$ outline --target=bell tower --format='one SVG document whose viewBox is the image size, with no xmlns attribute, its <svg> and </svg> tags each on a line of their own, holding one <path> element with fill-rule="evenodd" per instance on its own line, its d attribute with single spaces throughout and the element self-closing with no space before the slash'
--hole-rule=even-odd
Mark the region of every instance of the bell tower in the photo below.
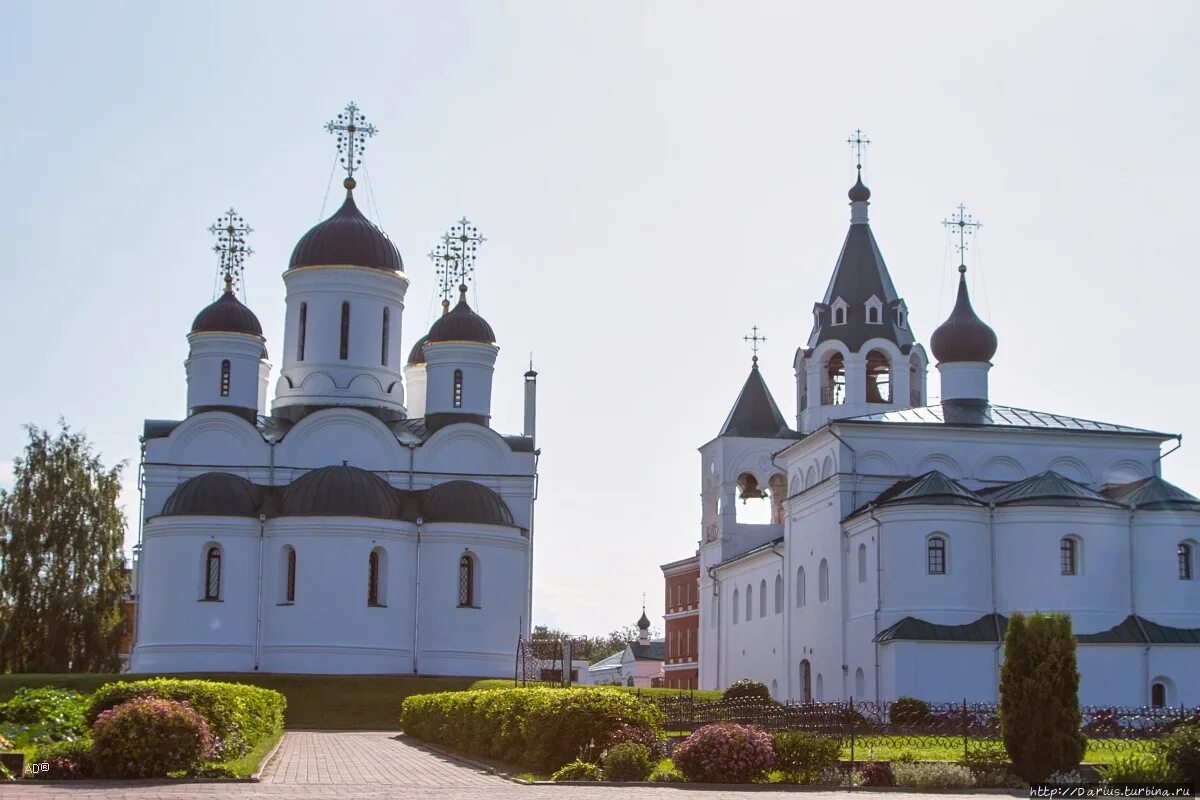
<svg viewBox="0 0 1200 800">
<path fill-rule="evenodd" d="M 897 292 L 869 225 L 868 209 L 872 193 L 862 181 L 862 156 L 869 142 L 858 129 L 848 141 L 855 151 L 857 180 L 848 193 L 851 210 L 850 227 L 825 294 L 813 309 L 813 327 L 807 344 L 797 350 L 794 362 L 797 384 L 797 419 L 800 432 L 810 433 L 832 420 L 921 406 L 927 402 L 926 379 L 928 361 L 922 346 L 917 343 L 910 327 L 907 306 Z"/>
</svg>

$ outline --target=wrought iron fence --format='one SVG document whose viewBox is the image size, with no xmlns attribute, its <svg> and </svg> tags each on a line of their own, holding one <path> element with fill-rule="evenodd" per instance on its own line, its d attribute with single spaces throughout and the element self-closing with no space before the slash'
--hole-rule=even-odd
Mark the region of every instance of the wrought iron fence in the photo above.
<svg viewBox="0 0 1200 800">
<path fill-rule="evenodd" d="M 908 700 L 875 703 L 852 700 L 826 703 L 782 703 L 759 699 L 698 701 L 690 694 L 651 698 L 666 714 L 665 730 L 688 732 L 707 724 L 725 721 L 756 725 L 770 731 L 804 731 L 837 737 L 850 749 L 852 762 L 856 747 L 962 748 L 965 754 L 973 743 L 1000 739 L 998 708 L 995 704 L 966 702 L 937 704 Z M 1159 708 L 1115 707 L 1083 707 L 1081 731 L 1091 739 L 1103 739 L 1110 748 L 1134 747 L 1148 739 L 1157 739 L 1183 723 L 1200 724 L 1200 709 L 1180 706 Z"/>
<path fill-rule="evenodd" d="M 574 671 L 572 661 L 578 659 L 587 659 L 590 654 L 590 643 L 585 639 L 554 637 L 518 637 L 514 677 L 514 686 L 540 685 L 547 686 L 569 686 L 579 681 Z"/>
</svg>

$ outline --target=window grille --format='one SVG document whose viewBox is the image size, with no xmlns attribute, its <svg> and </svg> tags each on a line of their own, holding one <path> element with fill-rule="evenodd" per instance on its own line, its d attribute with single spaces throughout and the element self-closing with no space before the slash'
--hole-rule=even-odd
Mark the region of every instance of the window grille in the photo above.
<svg viewBox="0 0 1200 800">
<path fill-rule="evenodd" d="M 1061 539 L 1060 546 L 1060 558 L 1061 574 L 1065 576 L 1072 576 L 1077 574 L 1077 545 L 1075 540 L 1069 537 Z"/>
<path fill-rule="evenodd" d="M 454 374 L 453 397 L 453 408 L 461 408 L 463 399 L 463 377 L 462 370 L 455 370 Z"/>
<path fill-rule="evenodd" d="M 942 575 L 946 573 L 946 542 L 944 538 L 940 537 L 932 537 L 929 541 L 928 545 L 927 560 L 927 568 L 928 574 L 935 575 Z"/>
<path fill-rule="evenodd" d="M 221 397 L 228 397 L 230 393 L 230 382 L 231 362 L 227 359 L 222 361 L 221 367 L 220 394 Z"/>
<path fill-rule="evenodd" d="M 221 571 L 221 550 L 217 547 L 209 547 L 206 558 L 205 600 L 218 600 L 220 595 Z"/>
<path fill-rule="evenodd" d="M 294 548 L 289 548 L 287 559 L 286 594 L 285 598 L 286 602 L 293 603 L 295 599 L 296 575 L 296 553 Z"/>
<path fill-rule="evenodd" d="M 464 555 L 460 558 L 459 567 L 459 607 L 474 607 L 474 564 L 469 555 Z"/>
<path fill-rule="evenodd" d="M 372 551 L 369 556 L 368 593 L 368 597 L 367 601 L 369 606 L 379 606 L 379 555 L 378 551 Z"/>
<path fill-rule="evenodd" d="M 348 360 L 348 350 L 350 326 L 350 304 L 347 302 L 343 302 L 341 312 L 340 356 L 340 360 Z"/>
<path fill-rule="evenodd" d="M 1183 542 L 1178 545 L 1178 561 L 1179 579 L 1184 580 L 1192 580 L 1193 576 L 1192 548 L 1190 544 Z"/>
</svg>

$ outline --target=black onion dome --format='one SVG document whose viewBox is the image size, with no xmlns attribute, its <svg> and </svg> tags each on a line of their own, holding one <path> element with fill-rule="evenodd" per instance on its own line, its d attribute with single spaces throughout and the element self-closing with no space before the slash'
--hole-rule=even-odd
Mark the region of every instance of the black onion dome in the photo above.
<svg viewBox="0 0 1200 800">
<path fill-rule="evenodd" d="M 429 343 L 456 341 L 478 342 L 490 344 L 495 344 L 495 335 L 490 325 L 472 309 L 464 298 L 459 301 L 455 308 L 440 317 L 431 327 L 425 339 Z"/>
<path fill-rule="evenodd" d="M 995 332 L 975 314 L 970 302 L 965 277 L 965 268 L 960 268 L 960 280 L 956 303 L 948 319 L 934 331 L 930 339 L 930 348 L 938 363 L 969 362 L 989 362 L 997 350 L 997 338 Z"/>
<path fill-rule="evenodd" d="M 260 499 L 258 489 L 247 479 L 226 472 L 210 472 L 188 479 L 175 488 L 164 504 L 161 514 L 165 516 L 194 515 L 210 515 L 252 517 L 257 517 Z"/>
<path fill-rule="evenodd" d="M 423 353 L 423 347 L 428 340 L 428 334 L 417 340 L 410 352 L 406 365 L 412 365 L 425 364 L 426 360 Z"/>
<path fill-rule="evenodd" d="M 861 179 L 861 172 L 859 172 L 856 184 L 849 190 L 848 197 L 853 202 L 863 202 L 868 201 L 871 195 L 870 189 L 864 185 Z"/>
<path fill-rule="evenodd" d="M 214 302 L 202 310 L 195 318 L 191 329 L 192 333 L 201 332 L 228 332 L 262 336 L 262 328 L 260 322 L 252 311 L 238 300 L 232 292 L 226 291 Z"/>
<path fill-rule="evenodd" d="M 637 627 L 641 630 L 648 631 L 651 625 L 650 621 L 647 617 L 644 608 L 641 616 L 637 623 Z"/>
<path fill-rule="evenodd" d="M 392 271 L 404 270 L 402 260 L 397 249 L 388 236 L 360 212 L 354 202 L 352 193 L 348 190 L 345 202 L 334 215 L 310 229 L 297 243 L 290 260 L 289 269 L 308 266 L 349 265 Z"/>
<path fill-rule="evenodd" d="M 399 518 L 401 510 L 401 497 L 385 480 L 375 474 L 359 468 L 343 465 L 326 467 L 310 471 L 291 483 L 283 493 L 281 515 L 286 516 L 343 516 L 385 518 Z"/>
<path fill-rule="evenodd" d="M 421 501 L 421 509 L 426 522 L 455 522 L 515 526 L 511 511 L 502 498 L 491 489 L 476 483 L 464 480 L 452 480 L 437 485 L 426 491 Z"/>
</svg>

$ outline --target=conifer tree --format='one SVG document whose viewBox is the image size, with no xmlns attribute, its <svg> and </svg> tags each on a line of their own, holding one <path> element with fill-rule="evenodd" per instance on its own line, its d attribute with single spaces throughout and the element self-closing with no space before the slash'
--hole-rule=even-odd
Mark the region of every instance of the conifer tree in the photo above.
<svg viewBox="0 0 1200 800">
<path fill-rule="evenodd" d="M 28 425 L 28 440 L 23 457 L 15 459 L 11 490 L 0 490 L 0 672 L 77 672 L 114 671 L 119 665 L 117 654 L 122 618 L 122 602 L 127 590 L 123 545 L 126 520 L 117 505 L 123 463 L 106 469 L 83 433 L 73 432 L 61 419 L 56 434 Z"/>
<path fill-rule="evenodd" d="M 1002 738 L 1016 774 L 1032 784 L 1042 782 L 1055 772 L 1074 772 L 1083 758 L 1086 740 L 1080 731 L 1081 717 L 1078 696 L 1079 675 L 1076 662 L 1076 644 L 1068 614 L 1038 614 L 1027 616 L 1014 611 L 1007 627 L 1004 656 L 1000 679 L 1000 721 Z"/>
</svg>

